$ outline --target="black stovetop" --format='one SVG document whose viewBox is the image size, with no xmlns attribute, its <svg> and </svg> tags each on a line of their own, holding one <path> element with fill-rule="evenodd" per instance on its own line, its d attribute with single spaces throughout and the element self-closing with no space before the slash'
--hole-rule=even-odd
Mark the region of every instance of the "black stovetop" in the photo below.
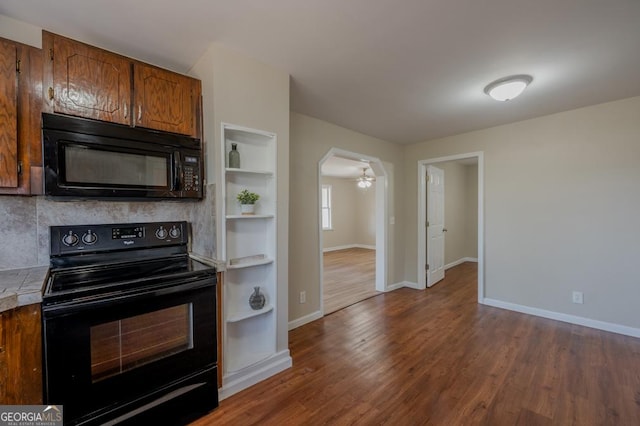
<svg viewBox="0 0 640 426">
<path fill-rule="evenodd" d="M 160 288 L 215 275 L 215 268 L 190 258 L 187 251 L 187 222 L 164 222 L 162 223 L 147 223 L 104 225 L 89 225 L 58 227 L 51 227 L 51 243 L 52 247 L 51 266 L 43 297 L 43 305 L 48 305 L 72 301 L 88 300 L 98 297 L 117 297 L 119 293 Z M 82 245 L 82 234 L 86 235 L 87 231 L 98 236 L 96 243 Z M 179 229 L 181 234 L 172 237 L 167 233 L 157 237 L 158 229 Z M 80 241 L 75 245 L 67 245 L 63 240 L 70 235 L 79 235 L 74 241 Z M 124 229 L 128 232 L 135 228 L 138 236 L 129 238 L 130 232 L 122 239 L 120 230 Z"/>
</svg>

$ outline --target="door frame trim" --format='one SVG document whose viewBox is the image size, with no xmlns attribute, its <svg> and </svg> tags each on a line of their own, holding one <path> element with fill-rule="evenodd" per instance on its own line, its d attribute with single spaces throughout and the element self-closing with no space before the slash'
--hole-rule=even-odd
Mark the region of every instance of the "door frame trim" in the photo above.
<svg viewBox="0 0 640 426">
<path fill-rule="evenodd" d="M 473 152 L 442 157 L 427 159 L 418 161 L 418 239 L 417 288 L 421 290 L 426 289 L 426 272 L 424 268 L 427 259 L 426 254 L 426 173 L 427 165 L 466 159 L 476 158 L 478 162 L 478 275 L 477 279 L 478 291 L 478 302 L 481 303 L 484 299 L 484 273 L 485 269 L 484 252 L 484 152 L 482 151 Z"/>
<path fill-rule="evenodd" d="M 318 161 L 318 184 L 317 191 L 319 211 L 318 219 L 319 263 L 320 303 L 320 312 L 324 317 L 324 306 L 323 293 L 324 289 L 323 278 L 323 232 L 320 211 L 322 203 L 321 199 L 322 193 L 322 165 L 330 158 L 334 156 L 360 161 L 368 162 L 376 178 L 375 192 L 376 226 L 376 245 L 375 287 L 377 291 L 386 292 L 388 288 L 387 272 L 388 268 L 388 252 L 387 248 L 389 215 L 388 196 L 389 174 L 379 158 L 333 147 Z"/>
</svg>

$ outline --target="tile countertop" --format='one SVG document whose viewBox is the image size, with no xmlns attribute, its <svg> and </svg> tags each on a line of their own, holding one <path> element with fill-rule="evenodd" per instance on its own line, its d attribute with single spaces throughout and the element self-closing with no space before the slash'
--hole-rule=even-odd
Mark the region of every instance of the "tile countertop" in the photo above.
<svg viewBox="0 0 640 426">
<path fill-rule="evenodd" d="M 216 267 L 217 271 L 221 272 L 225 271 L 226 267 L 226 262 L 219 260 L 211 258 L 191 252 L 190 251 L 189 256 L 193 259 L 199 261 L 207 265 L 211 266 Z"/>
<path fill-rule="evenodd" d="M 0 312 L 12 309 L 21 306 L 42 302 L 42 292 L 49 266 L 40 266 L 29 268 L 17 269 L 0 271 Z"/>
</svg>

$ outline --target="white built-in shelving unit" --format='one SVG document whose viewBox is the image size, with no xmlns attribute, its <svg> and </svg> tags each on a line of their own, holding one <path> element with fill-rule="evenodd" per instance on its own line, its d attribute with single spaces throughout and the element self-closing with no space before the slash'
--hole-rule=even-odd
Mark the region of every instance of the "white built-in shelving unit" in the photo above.
<svg viewBox="0 0 640 426">
<path fill-rule="evenodd" d="M 277 143 L 276 134 L 223 123 L 222 128 L 221 158 L 224 165 L 220 173 L 221 209 L 223 217 L 219 227 L 222 239 L 219 254 L 226 263 L 223 293 L 223 385 L 243 381 L 246 377 L 254 375 L 276 355 L 277 272 L 276 227 L 276 207 L 277 203 L 276 166 Z M 236 197 L 243 188 L 260 195 L 253 215 L 242 215 Z M 266 298 L 265 306 L 259 310 L 252 310 L 248 301 L 257 285 Z M 228 154 L 234 142 L 240 154 L 240 168 L 228 168 Z"/>
</svg>

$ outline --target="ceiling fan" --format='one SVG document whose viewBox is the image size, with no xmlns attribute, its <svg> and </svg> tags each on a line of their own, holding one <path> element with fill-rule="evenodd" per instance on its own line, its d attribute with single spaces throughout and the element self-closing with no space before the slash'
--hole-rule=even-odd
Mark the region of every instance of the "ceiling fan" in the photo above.
<svg viewBox="0 0 640 426">
<path fill-rule="evenodd" d="M 362 176 L 357 177 L 357 185 L 359 188 L 366 189 L 372 186 L 372 182 L 375 182 L 375 177 L 366 175 L 366 169 L 367 171 L 368 167 L 363 167 Z"/>
</svg>

